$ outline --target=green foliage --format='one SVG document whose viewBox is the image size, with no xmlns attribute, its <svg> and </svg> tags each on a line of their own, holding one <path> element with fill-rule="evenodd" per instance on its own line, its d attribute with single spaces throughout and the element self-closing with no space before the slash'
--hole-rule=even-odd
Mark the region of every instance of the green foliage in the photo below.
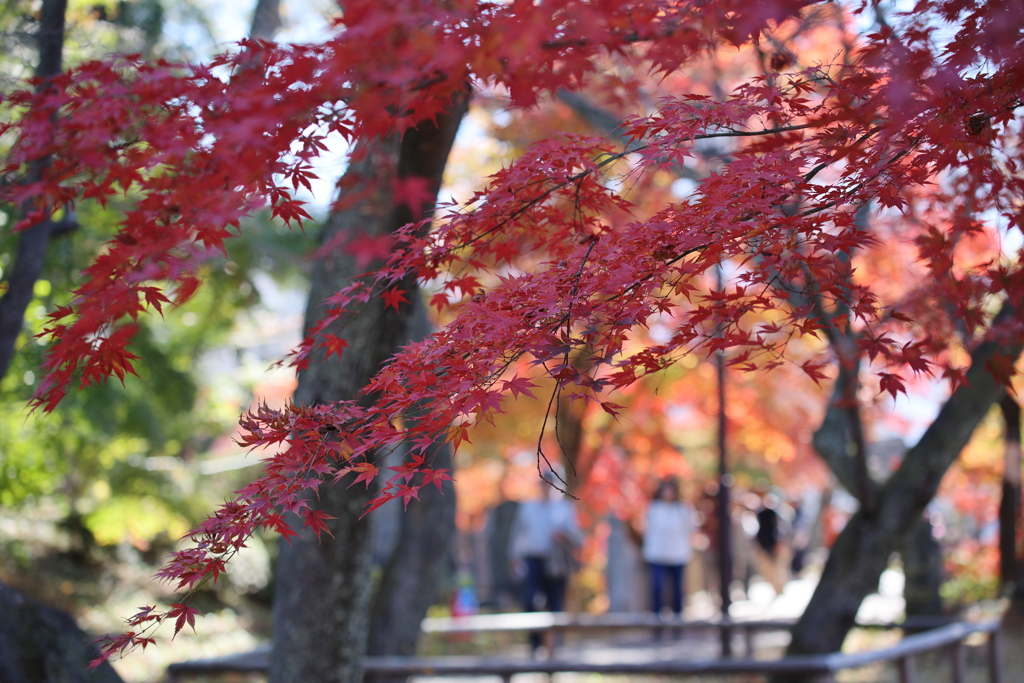
<svg viewBox="0 0 1024 683">
<path fill-rule="evenodd" d="M 126 540 L 146 544 L 162 534 L 177 539 L 211 502 L 200 488 L 196 468 L 185 467 L 222 435 L 230 432 L 251 387 L 234 377 L 233 401 L 223 401 L 224 392 L 207 381 L 201 362 L 205 352 L 231 345 L 236 321 L 260 302 L 255 280 L 261 271 L 293 286 L 302 280 L 300 256 L 311 247 L 308 239 L 270 222 L 267 215 L 257 216 L 228 256 L 209 259 L 200 274 L 206 283 L 189 302 L 143 320 L 131 351 L 145 360 L 123 384 L 113 381 L 72 393 L 53 414 L 30 413 L 25 406 L 37 382 L 45 346 L 36 337 L 46 324 L 46 314 L 69 299 L 75 275 L 112 234 L 114 226 L 131 197 L 101 205 L 85 201 L 77 210 L 78 229 L 57 239 L 51 246 L 44 280 L 37 281 L 16 356 L 0 387 L 0 508 L 30 507 L 44 496 L 54 498 L 65 515 L 79 514 L 99 544 L 113 544 Z M 0 236 L 0 265 L 10 267 L 14 244 L 12 235 Z"/>
</svg>

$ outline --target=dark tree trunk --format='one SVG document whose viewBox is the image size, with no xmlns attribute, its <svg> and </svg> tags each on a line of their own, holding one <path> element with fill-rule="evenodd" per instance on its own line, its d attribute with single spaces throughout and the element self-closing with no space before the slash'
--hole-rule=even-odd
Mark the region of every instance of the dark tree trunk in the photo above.
<svg viewBox="0 0 1024 683">
<path fill-rule="evenodd" d="M 858 499 L 865 517 L 870 519 L 876 515 L 881 486 L 870 475 L 859 405 L 856 395 L 859 384 L 859 365 L 853 340 L 836 332 L 831 335 L 833 346 L 840 357 L 839 370 L 830 405 L 821 426 L 814 436 L 813 442 L 817 451 L 830 467 L 840 483 Z M 942 607 L 940 590 L 943 579 L 941 548 L 932 536 L 930 523 L 920 516 L 902 538 L 897 540 L 896 549 L 900 554 L 904 564 L 906 611 L 908 615 L 941 615 Z"/>
<path fill-rule="evenodd" d="M 512 605 L 519 606 L 522 587 L 520 581 L 511 575 L 510 568 L 509 547 L 519 503 L 515 501 L 504 501 L 491 510 L 485 529 L 488 580 L 489 580 L 488 592 L 481 595 L 481 600 L 497 607 L 500 612 Z"/>
<path fill-rule="evenodd" d="M 898 548 L 903 564 L 905 583 L 904 587 L 905 611 L 907 616 L 925 616 L 942 615 L 943 609 L 940 589 L 944 580 L 944 569 L 941 548 L 934 537 L 932 524 L 926 517 L 920 517 L 910 528 L 903 538 Z"/>
<path fill-rule="evenodd" d="M 270 680 L 275 683 L 351 683 L 361 680 L 359 660 L 366 650 L 371 629 L 371 533 L 369 520 L 359 518 L 373 491 L 360 486 L 349 488 L 339 485 L 322 489 L 317 506 L 336 518 L 329 526 L 334 537 L 319 544 L 308 534 L 282 547 L 275 578 L 274 635 Z M 339 186 L 348 190 L 369 192 L 362 201 L 330 216 L 321 239 L 326 243 L 340 233 L 387 234 L 417 218 L 406 205 L 395 206 L 390 193 L 391 177 L 420 177 L 427 180 L 435 197 L 452 143 L 466 106 L 466 101 L 456 103 L 449 114 L 438 117 L 437 124 L 426 123 L 398 138 L 369 143 L 366 156 L 353 162 Z M 295 400 L 308 405 L 352 398 L 414 332 L 414 306 L 400 312 L 384 308 L 382 300 L 374 299 L 346 327 L 343 334 L 349 345 L 340 362 L 327 363 L 320 352 L 300 375 Z M 362 271 L 349 256 L 335 250 L 316 262 L 306 317 L 307 328 L 320 317 L 322 300 L 347 284 L 352 276 Z M 401 547 L 408 533 L 403 528 L 396 552 L 406 556 L 391 563 L 388 585 L 404 591 L 410 585 L 401 573 L 423 574 L 420 586 L 428 601 L 435 594 L 424 583 L 437 576 L 436 564 L 447 560 L 434 546 Z M 424 526 L 432 523 L 442 534 L 447 527 L 437 520 L 453 514 L 453 495 L 446 496 L 438 507 L 436 498 L 424 492 L 420 506 L 410 505 L 409 533 L 426 533 Z M 407 621 L 419 624 L 427 605 L 412 604 L 401 618 L 395 617 L 393 606 L 381 606 L 378 613 L 392 617 L 391 628 L 407 632 Z M 413 291 L 409 298 L 415 298 L 414 282 L 402 287 Z"/>
<path fill-rule="evenodd" d="M 48 219 L 22 232 L 19 236 L 14 264 L 7 279 L 7 291 L 0 300 L 0 378 L 5 376 L 15 352 L 15 343 L 22 330 L 25 312 L 32 298 L 35 283 L 41 275 L 45 262 L 48 244 L 54 231 L 62 227 Z M 43 0 L 37 38 L 39 50 L 39 60 L 35 75 L 42 80 L 37 88 L 44 89 L 49 87 L 47 80 L 61 72 L 67 0 Z M 49 165 L 49 159 L 41 159 L 33 164 L 29 172 L 29 182 L 38 182 L 45 167 Z"/>
<path fill-rule="evenodd" d="M 966 383 L 957 388 L 917 445 L 910 449 L 898 470 L 878 491 L 874 515 L 862 510 L 855 514 L 837 540 L 810 603 L 794 629 L 788 654 L 815 654 L 839 650 L 865 596 L 877 589 L 878 581 L 891 553 L 898 549 L 900 541 L 917 521 L 934 495 L 944 474 L 957 457 L 976 427 L 993 403 L 1002 397 L 1003 390 L 986 368 L 996 354 L 1006 354 L 1016 359 L 1021 349 L 1001 347 L 992 342 L 984 342 L 974 351 Z M 1007 306 L 998 318 L 1003 318 L 1010 312 Z M 799 676 L 784 680 L 801 680 Z"/>
</svg>

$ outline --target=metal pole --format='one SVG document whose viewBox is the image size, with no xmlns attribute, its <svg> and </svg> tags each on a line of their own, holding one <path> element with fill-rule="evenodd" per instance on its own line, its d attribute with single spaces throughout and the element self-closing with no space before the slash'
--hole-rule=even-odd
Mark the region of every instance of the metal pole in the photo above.
<svg viewBox="0 0 1024 683">
<path fill-rule="evenodd" d="M 898 665 L 899 679 L 900 683 L 915 683 L 916 678 L 915 673 L 915 662 L 913 654 L 899 658 Z"/>
<path fill-rule="evenodd" d="M 998 627 L 989 634 L 989 683 L 1003 683 L 1002 670 L 1002 640 L 1001 633 Z"/>
<path fill-rule="evenodd" d="M 719 453 L 718 526 L 718 535 L 721 600 L 721 610 L 723 622 L 729 620 L 729 609 L 731 605 L 730 586 L 732 576 L 731 539 L 731 517 L 729 511 L 731 477 L 728 472 L 726 447 L 727 429 L 725 394 L 725 360 L 723 351 L 717 351 L 716 356 L 718 391 L 718 449 Z M 722 657 L 732 657 L 731 629 L 723 625 L 721 632 Z M 723 288 L 723 274 L 721 264 L 717 268 L 717 284 L 720 292 Z"/>
<path fill-rule="evenodd" d="M 952 667 L 952 677 L 953 683 L 966 683 L 966 650 L 962 640 L 954 643 L 951 649 Z"/>
</svg>

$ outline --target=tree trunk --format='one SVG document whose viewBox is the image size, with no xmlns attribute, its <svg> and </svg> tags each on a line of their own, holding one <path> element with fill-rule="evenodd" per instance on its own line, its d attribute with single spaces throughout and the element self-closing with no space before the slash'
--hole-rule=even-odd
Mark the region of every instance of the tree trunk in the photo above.
<svg viewBox="0 0 1024 683">
<path fill-rule="evenodd" d="M 903 538 L 898 548 L 903 564 L 905 582 L 904 586 L 905 612 L 907 616 L 925 616 L 942 615 L 943 609 L 940 589 L 944 579 L 944 569 L 941 548 L 933 535 L 933 526 L 927 518 L 920 516 Z"/>
<path fill-rule="evenodd" d="M 878 581 L 890 555 L 921 515 L 934 495 L 945 472 L 955 460 L 978 424 L 1003 391 L 987 367 L 997 353 L 1017 358 L 1021 347 L 1002 347 L 993 342 L 984 342 L 974 351 L 966 382 L 955 390 L 917 445 L 910 449 L 899 468 L 878 492 L 874 515 L 862 509 L 854 515 L 835 543 L 819 583 L 806 610 L 794 629 L 788 654 L 816 654 L 839 650 L 865 596 L 877 589 Z M 1004 319 L 1010 310 L 1007 305 L 997 318 Z M 779 680 L 804 680 L 800 677 L 787 677 Z"/>
<path fill-rule="evenodd" d="M 359 519 L 374 490 L 359 486 L 348 488 L 338 485 L 322 489 L 315 505 L 336 518 L 328 525 L 335 539 L 325 538 L 320 544 L 308 533 L 282 548 L 276 571 L 274 609 L 274 645 L 269 679 L 274 683 L 353 683 L 362 679 L 358 663 L 366 648 L 370 631 L 371 577 L 371 533 L 369 521 Z M 390 193 L 392 177 L 419 177 L 427 180 L 434 197 L 440 186 L 445 163 L 467 103 L 458 102 L 434 124 L 426 122 L 398 138 L 372 141 L 364 157 L 352 162 L 339 187 L 369 192 L 358 204 L 332 214 L 321 237 L 325 244 L 340 233 L 378 235 L 388 234 L 418 217 L 405 205 L 395 206 Z M 296 403 L 317 404 L 353 398 L 389 357 L 412 338 L 413 305 L 400 312 L 385 308 L 379 297 L 368 304 L 341 332 L 349 345 L 340 362 L 327 363 L 321 350 L 300 375 Z M 316 263 L 306 316 L 307 329 L 320 317 L 321 303 L 363 269 L 351 257 L 334 250 Z M 402 552 L 401 540 L 396 552 L 406 557 L 396 559 L 387 585 L 406 585 L 394 573 L 420 573 L 424 582 L 436 576 L 436 564 L 446 558 L 433 547 L 415 546 L 418 558 Z M 421 505 L 410 504 L 411 526 L 435 525 L 442 534 L 446 527 L 436 521 L 433 496 L 424 495 Z M 392 621 L 392 629 L 403 625 L 396 621 L 414 621 L 418 625 L 427 606 L 411 605 L 401 620 Z M 453 495 L 444 498 L 438 517 L 453 514 Z M 415 282 L 403 286 L 415 299 Z M 421 583 L 422 592 L 435 595 Z"/>
<path fill-rule="evenodd" d="M 7 280 L 8 290 L 0 299 L 0 378 L 5 376 L 15 352 L 16 341 L 22 330 L 25 312 L 32 298 L 35 284 L 42 272 L 45 263 L 48 244 L 54 231 L 62 227 L 48 219 L 20 233 L 14 263 Z M 48 80 L 62 71 L 62 53 L 64 41 L 67 0 L 43 0 L 37 37 L 39 52 L 39 60 L 35 74 L 41 81 L 37 87 L 41 90 L 49 87 Z M 28 182 L 38 181 L 45 167 L 49 166 L 49 157 L 35 162 L 29 172 Z"/>
<path fill-rule="evenodd" d="M 499 611 L 505 611 L 514 604 L 517 610 L 520 604 L 522 590 L 521 581 L 512 575 L 510 568 L 509 547 L 519 502 L 506 500 L 491 510 L 484 532 L 486 541 L 486 562 L 488 590 L 480 594 L 481 602 L 493 605 Z"/>
</svg>

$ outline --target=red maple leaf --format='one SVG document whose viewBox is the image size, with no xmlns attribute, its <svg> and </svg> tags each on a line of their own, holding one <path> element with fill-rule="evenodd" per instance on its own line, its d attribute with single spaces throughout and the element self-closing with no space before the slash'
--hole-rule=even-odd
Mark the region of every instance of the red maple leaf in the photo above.
<svg viewBox="0 0 1024 683">
<path fill-rule="evenodd" d="M 350 465 L 345 471 L 351 471 L 358 472 L 358 475 L 349 486 L 352 486 L 360 482 L 365 482 L 367 489 L 378 474 L 378 468 L 371 463 L 365 462 L 361 462 Z"/>
<path fill-rule="evenodd" d="M 385 291 L 381 295 L 385 302 L 385 308 L 392 307 L 397 311 L 399 311 L 399 303 L 409 303 L 409 300 L 404 296 L 409 291 L 396 288 L 393 289 Z"/>
<path fill-rule="evenodd" d="M 329 358 L 332 354 L 336 354 L 340 360 L 343 350 L 348 347 L 348 342 L 344 339 L 336 335 L 330 334 L 332 335 L 324 335 L 323 338 L 322 344 L 326 350 L 325 358 Z"/>
<path fill-rule="evenodd" d="M 902 378 L 898 374 L 888 373 L 882 373 L 879 375 L 880 381 L 880 393 L 889 392 L 895 401 L 898 393 L 907 393 Z"/>
<path fill-rule="evenodd" d="M 423 484 L 425 485 L 433 483 L 439 491 L 442 491 L 442 486 L 444 481 L 453 481 L 453 478 L 450 474 L 450 470 L 446 469 L 426 469 L 421 471 L 424 476 Z"/>
<path fill-rule="evenodd" d="M 326 533 L 333 538 L 327 524 L 327 520 L 337 519 L 322 510 L 307 510 L 304 516 L 304 528 L 311 528 L 319 541 L 322 533 Z"/>
<path fill-rule="evenodd" d="M 198 610 L 182 603 L 172 603 L 171 608 L 167 614 L 167 618 L 175 619 L 175 625 L 174 634 L 176 635 L 187 624 L 195 630 L 195 615 L 198 614 Z"/>
</svg>

